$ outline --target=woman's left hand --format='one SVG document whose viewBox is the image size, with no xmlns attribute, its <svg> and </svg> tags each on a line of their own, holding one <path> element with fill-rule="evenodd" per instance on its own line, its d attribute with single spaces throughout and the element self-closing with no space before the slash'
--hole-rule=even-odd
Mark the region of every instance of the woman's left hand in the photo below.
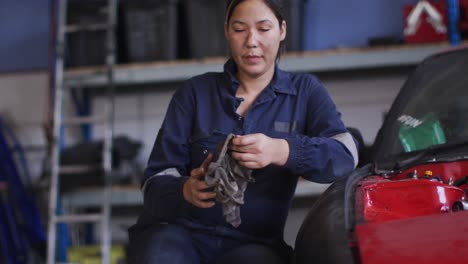
<svg viewBox="0 0 468 264">
<path fill-rule="evenodd" d="M 284 139 L 271 138 L 261 133 L 256 134 L 252 134 L 240 136 L 236 136 L 232 139 L 229 147 L 231 151 L 231 157 L 238 161 L 240 165 L 252 169 L 263 168 L 271 164 L 282 166 L 287 162 L 289 155 L 289 143 Z"/>
</svg>

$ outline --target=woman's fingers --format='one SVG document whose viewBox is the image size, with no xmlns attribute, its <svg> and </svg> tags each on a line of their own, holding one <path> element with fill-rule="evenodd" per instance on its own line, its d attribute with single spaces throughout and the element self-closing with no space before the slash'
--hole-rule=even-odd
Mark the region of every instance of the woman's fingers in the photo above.
<svg viewBox="0 0 468 264">
<path fill-rule="evenodd" d="M 202 178 L 205 174 L 207 170 L 209 165 L 212 161 L 213 156 L 212 153 L 209 153 L 208 155 L 199 167 L 192 170 L 190 176 L 193 177 L 198 178 Z"/>
<path fill-rule="evenodd" d="M 244 152 L 240 152 L 234 151 L 232 152 L 231 153 L 231 157 L 240 162 L 256 161 L 256 155 L 254 154 Z"/>
<path fill-rule="evenodd" d="M 250 169 L 255 169 L 262 168 L 270 164 L 271 163 L 269 154 L 265 152 L 259 151 L 253 150 L 255 151 L 236 151 L 234 150 L 230 152 L 231 157 L 237 161 L 240 165 Z"/>
<path fill-rule="evenodd" d="M 202 208 L 209 208 L 214 206 L 215 204 L 215 202 L 211 201 L 206 201 L 196 200 L 198 201 L 194 201 L 192 204 L 197 207 Z"/>
<path fill-rule="evenodd" d="M 239 162 L 240 165 L 247 168 L 252 169 L 260 169 L 264 167 L 266 167 L 256 162 Z"/>
<path fill-rule="evenodd" d="M 209 191 L 203 191 L 203 189 L 196 189 L 192 191 L 192 196 L 191 203 L 196 206 L 200 208 L 208 208 L 214 206 L 215 204 L 213 200 L 216 196 L 216 193 Z M 200 185 L 200 181 L 198 184 Z"/>
<path fill-rule="evenodd" d="M 258 141 L 258 137 L 262 135 L 260 134 L 256 133 L 258 134 L 241 135 L 243 136 L 238 135 L 232 138 L 231 143 L 234 145 L 244 146 L 254 144 Z"/>
<path fill-rule="evenodd" d="M 216 193 L 212 192 L 199 192 L 198 195 L 198 200 L 203 201 L 210 199 L 212 199 L 216 197 Z"/>
<path fill-rule="evenodd" d="M 199 167 L 194 169 L 193 169 L 190 174 L 192 174 L 189 176 L 199 179 L 203 177 L 205 173 L 205 169 L 201 167 Z"/>
<path fill-rule="evenodd" d="M 206 173 L 207 170 L 209 165 L 212 161 L 213 157 L 213 154 L 212 153 L 208 153 L 207 157 L 205 159 L 202 163 L 200 167 L 201 168 L 203 168 Z"/>
<path fill-rule="evenodd" d="M 231 145 L 230 150 L 234 152 L 245 153 L 258 153 L 259 151 L 256 145 L 252 144 L 250 145 Z"/>
<path fill-rule="evenodd" d="M 240 165 L 252 169 L 262 168 L 272 164 L 283 166 L 287 161 L 289 157 L 289 143 L 284 139 L 271 138 L 263 134 L 258 133 L 247 135 L 234 137 L 231 143 L 230 148 L 231 152 L 230 153 L 231 157 L 238 161 Z"/>
<path fill-rule="evenodd" d="M 211 200 L 216 197 L 216 193 L 207 190 L 209 187 L 203 179 L 205 175 L 209 165 L 212 160 L 213 156 L 210 152 L 207 157 L 199 167 L 192 170 L 190 174 L 190 178 L 185 182 L 184 187 L 184 198 L 190 203 L 197 207 L 202 208 L 208 208 L 214 206 L 215 202 Z"/>
<path fill-rule="evenodd" d="M 197 174 L 194 172 L 190 178 L 186 182 L 184 186 L 184 197 L 187 201 L 195 206 L 202 208 L 208 208 L 214 206 L 214 202 L 206 200 L 212 199 L 216 197 L 216 193 L 207 190 L 209 187 L 204 181 L 197 177 Z"/>
<path fill-rule="evenodd" d="M 231 154 L 234 153 L 244 153 L 257 154 L 261 152 L 260 148 L 259 150 L 258 139 L 259 135 L 257 134 L 253 134 L 251 135 L 237 136 L 232 139 L 229 148 L 231 152 Z M 236 157 L 233 158 L 237 159 Z"/>
<path fill-rule="evenodd" d="M 203 191 L 209 188 L 209 187 L 205 181 L 201 180 L 197 180 L 195 183 L 195 190 L 198 191 Z"/>
</svg>

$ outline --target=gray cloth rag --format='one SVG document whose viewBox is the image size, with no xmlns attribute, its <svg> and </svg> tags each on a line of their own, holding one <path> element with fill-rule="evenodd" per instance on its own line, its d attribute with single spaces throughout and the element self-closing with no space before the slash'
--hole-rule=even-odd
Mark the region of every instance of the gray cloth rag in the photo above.
<svg viewBox="0 0 468 264">
<path fill-rule="evenodd" d="M 223 145 L 221 150 L 218 155 L 217 161 L 210 163 L 205 177 L 205 181 L 209 187 L 213 187 L 216 194 L 216 200 L 222 204 L 223 214 L 227 222 L 231 224 L 232 226 L 237 227 L 241 224 L 240 209 L 240 205 L 244 204 L 244 193 L 247 187 L 248 182 L 254 182 L 254 178 L 251 177 L 252 170 L 244 167 L 238 164 L 237 161 L 230 157 L 227 153 L 228 146 L 230 141 L 234 136 L 234 134 L 229 134 Z"/>
</svg>

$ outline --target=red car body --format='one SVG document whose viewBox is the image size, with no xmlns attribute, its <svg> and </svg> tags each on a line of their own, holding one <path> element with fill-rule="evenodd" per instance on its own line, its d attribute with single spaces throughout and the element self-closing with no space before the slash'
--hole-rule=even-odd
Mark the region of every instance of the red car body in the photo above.
<svg viewBox="0 0 468 264">
<path fill-rule="evenodd" d="M 468 46 L 431 56 L 424 60 L 407 80 L 393 104 L 380 130 L 373 147 L 370 163 L 358 169 L 350 175 L 334 182 L 312 207 L 299 231 L 295 247 L 295 263 L 348 263 L 377 264 L 394 263 L 403 264 L 468 263 Z"/>
<path fill-rule="evenodd" d="M 400 172 L 389 179 L 381 176 L 370 176 L 362 181 L 356 191 L 356 199 L 357 223 L 355 227 L 355 237 L 360 263 L 468 263 L 468 212 L 452 207 L 462 201 L 466 201 L 466 183 L 458 186 L 446 184 L 454 180 L 464 179 L 468 173 L 468 161 L 455 161 L 438 163 L 418 165 Z"/>
</svg>

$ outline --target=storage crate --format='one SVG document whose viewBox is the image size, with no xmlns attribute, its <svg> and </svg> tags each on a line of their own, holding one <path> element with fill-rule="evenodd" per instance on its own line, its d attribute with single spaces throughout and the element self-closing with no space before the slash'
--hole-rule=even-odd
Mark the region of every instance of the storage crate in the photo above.
<svg viewBox="0 0 468 264">
<path fill-rule="evenodd" d="M 287 28 L 287 34 L 285 42 L 286 42 L 286 51 L 299 51 L 303 50 L 303 22 L 304 12 L 305 0 L 285 0 L 284 15 L 286 16 Z"/>
<path fill-rule="evenodd" d="M 200 58 L 216 56 L 226 56 L 228 53 L 228 45 L 224 36 L 224 30 L 225 8 L 226 1 L 218 0 L 183 0 L 183 7 L 186 18 L 186 27 L 188 38 L 188 42 L 186 48 L 190 57 L 199 59 Z"/>
<path fill-rule="evenodd" d="M 312 50 L 327 49 L 345 47 L 358 47 L 367 46 L 369 39 L 379 37 L 391 37 L 402 38 L 403 34 L 403 8 L 405 4 L 414 4 L 418 0 L 390 0 L 386 1 L 366 0 L 357 0 L 353 1 L 345 0 L 308 0 L 305 7 L 304 24 L 304 50 Z"/>
<path fill-rule="evenodd" d="M 125 35 L 126 57 L 129 62 L 138 62 L 162 60 L 173 60 L 177 58 L 178 39 L 177 34 L 178 13 L 177 12 L 177 0 L 161 0 L 159 1 L 128 1 L 123 3 L 123 18 L 125 26 Z"/>
<path fill-rule="evenodd" d="M 66 34 L 65 63 L 66 67 L 73 67 L 93 65 L 100 65 L 105 64 L 106 50 L 106 31 L 79 31 Z M 86 25 L 104 23 L 107 21 L 107 15 L 105 12 L 106 2 L 101 0 L 89 1 L 74 1 L 70 1 L 67 11 L 67 25 Z"/>
</svg>

